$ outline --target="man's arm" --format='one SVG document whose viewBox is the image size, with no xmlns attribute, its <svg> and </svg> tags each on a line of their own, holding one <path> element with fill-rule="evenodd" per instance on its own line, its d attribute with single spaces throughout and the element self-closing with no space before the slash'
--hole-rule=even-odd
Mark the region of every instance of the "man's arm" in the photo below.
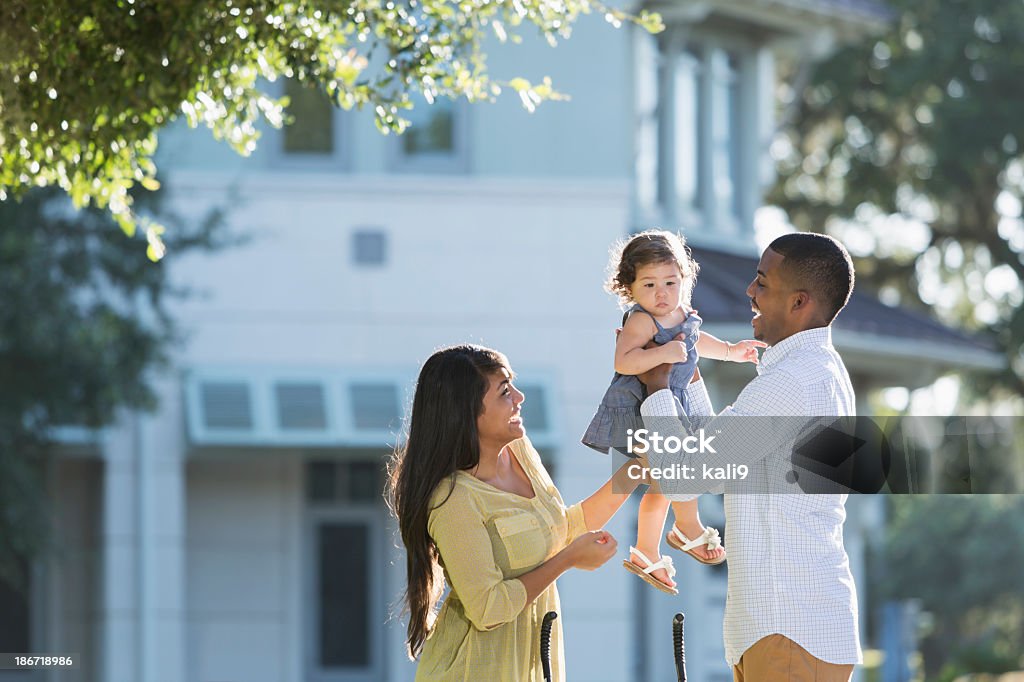
<svg viewBox="0 0 1024 682">
<path fill-rule="evenodd" d="M 794 444 L 805 426 L 806 410 L 802 405 L 802 389 L 794 378 L 783 372 L 773 372 L 757 377 L 746 386 L 734 404 L 715 417 L 703 382 L 698 378 L 688 386 L 686 396 L 692 412 L 688 416 L 672 392 L 667 389 L 667 371 L 658 368 L 639 376 L 647 385 L 650 395 L 640 407 L 647 433 L 645 439 L 649 446 L 646 458 L 650 466 L 664 470 L 688 471 L 690 478 L 662 482 L 663 491 L 669 493 L 722 492 L 728 482 L 730 490 L 763 490 L 765 482 L 749 479 L 751 465 L 778 451 L 791 452 Z M 739 465 L 747 465 L 748 479 L 716 479 L 715 474 L 736 472 Z M 672 450 L 670 444 L 682 443 L 684 447 Z M 634 438 L 634 445 L 644 446 Z"/>
</svg>

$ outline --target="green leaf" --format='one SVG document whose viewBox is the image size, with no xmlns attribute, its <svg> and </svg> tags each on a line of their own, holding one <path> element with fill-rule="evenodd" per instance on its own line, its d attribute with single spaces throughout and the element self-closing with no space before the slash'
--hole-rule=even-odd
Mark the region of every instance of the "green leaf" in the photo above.
<svg viewBox="0 0 1024 682">
<path fill-rule="evenodd" d="M 520 77 L 517 77 L 512 79 L 508 82 L 508 86 L 518 92 L 522 92 L 531 89 L 531 83 L 525 79 Z"/>
</svg>

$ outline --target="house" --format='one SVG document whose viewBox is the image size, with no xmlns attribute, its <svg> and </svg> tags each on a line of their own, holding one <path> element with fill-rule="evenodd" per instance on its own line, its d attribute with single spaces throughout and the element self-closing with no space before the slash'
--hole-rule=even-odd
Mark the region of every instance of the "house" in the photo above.
<svg viewBox="0 0 1024 682">
<path fill-rule="evenodd" d="M 577 442 L 609 380 L 617 309 L 601 288 L 609 244 L 632 230 L 655 225 L 683 229 L 703 267 L 694 297 L 709 330 L 732 341 L 749 336 L 749 307 L 742 293 L 757 261 L 752 219 L 772 174 L 767 148 L 774 129 L 777 56 L 818 58 L 840 42 L 868 36 L 889 18 L 884 9 L 866 0 L 710 0 L 659 5 L 669 29 L 659 36 L 610 28 L 591 16 L 554 52 L 536 40 L 515 48 L 493 47 L 492 72 L 553 80 L 573 100 L 544 105 L 531 117 L 509 96 L 494 104 L 439 103 L 414 110 L 412 131 L 402 137 L 378 135 L 368 114 L 337 111 L 296 84 L 280 84 L 294 99 L 295 125 L 266 133 L 256 154 L 244 160 L 203 132 L 174 127 L 161 136 L 161 163 L 176 211 L 197 218 L 212 206 L 226 207 L 232 229 L 250 238 L 245 245 L 180 263 L 174 277 L 205 293 L 175 310 L 190 338 L 175 354 L 175 370 L 155 378 L 161 406 L 156 413 L 129 412 L 102 433 L 68 432 L 50 481 L 58 522 L 58 550 L 35 570 L 27 603 L 10 594 L 5 627 L 32 651 L 76 652 L 76 669 L 1 679 L 122 682 L 272 682 L 399 681 L 413 678 L 396 604 L 404 584 L 404 561 L 381 494 L 384 462 L 397 439 L 419 365 L 437 346 L 470 340 L 504 350 L 520 376 L 527 429 L 551 467 L 567 502 L 583 498 L 610 474 L 610 464 Z M 722 655 L 721 620 L 726 568 L 709 569 L 680 558 L 681 598 L 664 598 L 612 563 L 593 573 L 573 572 L 560 580 L 570 680 L 665 680 L 673 674 L 669 630 L 672 613 L 686 611 L 689 677 L 707 682 L 732 679 Z M 858 294 L 835 334 L 862 402 L 875 387 L 921 385 L 955 366 L 991 367 L 998 360 L 978 341 Z M 876 505 L 852 500 L 846 541 L 864 599 L 866 536 L 881 523 Z M 707 363 L 715 403 L 722 406 L 752 375 L 750 367 Z M 635 533 L 634 511 L 626 508 L 609 527 L 622 540 Z M 721 504 L 711 497 L 703 501 L 705 521 L 721 525 Z"/>
</svg>

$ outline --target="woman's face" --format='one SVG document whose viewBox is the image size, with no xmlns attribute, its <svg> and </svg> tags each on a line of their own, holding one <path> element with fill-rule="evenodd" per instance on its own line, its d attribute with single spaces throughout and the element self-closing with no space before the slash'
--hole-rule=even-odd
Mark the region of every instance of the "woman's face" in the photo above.
<svg viewBox="0 0 1024 682">
<path fill-rule="evenodd" d="M 521 415 L 521 406 L 524 401 L 524 395 L 512 385 L 509 372 L 503 368 L 489 376 L 489 385 L 482 402 L 484 408 L 477 421 L 478 436 L 482 448 L 489 446 L 502 447 L 508 443 L 526 435 Z"/>
</svg>

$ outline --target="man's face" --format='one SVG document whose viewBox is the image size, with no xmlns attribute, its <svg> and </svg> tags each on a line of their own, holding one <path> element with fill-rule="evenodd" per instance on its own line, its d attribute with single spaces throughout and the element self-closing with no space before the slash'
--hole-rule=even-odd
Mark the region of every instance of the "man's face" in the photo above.
<svg viewBox="0 0 1024 682">
<path fill-rule="evenodd" d="M 790 297 L 794 292 L 784 277 L 781 268 L 784 257 L 771 249 L 766 249 L 759 262 L 756 276 L 745 292 L 751 300 L 752 310 L 755 314 L 751 322 L 754 337 L 770 345 L 774 345 L 791 334 Z"/>
</svg>

